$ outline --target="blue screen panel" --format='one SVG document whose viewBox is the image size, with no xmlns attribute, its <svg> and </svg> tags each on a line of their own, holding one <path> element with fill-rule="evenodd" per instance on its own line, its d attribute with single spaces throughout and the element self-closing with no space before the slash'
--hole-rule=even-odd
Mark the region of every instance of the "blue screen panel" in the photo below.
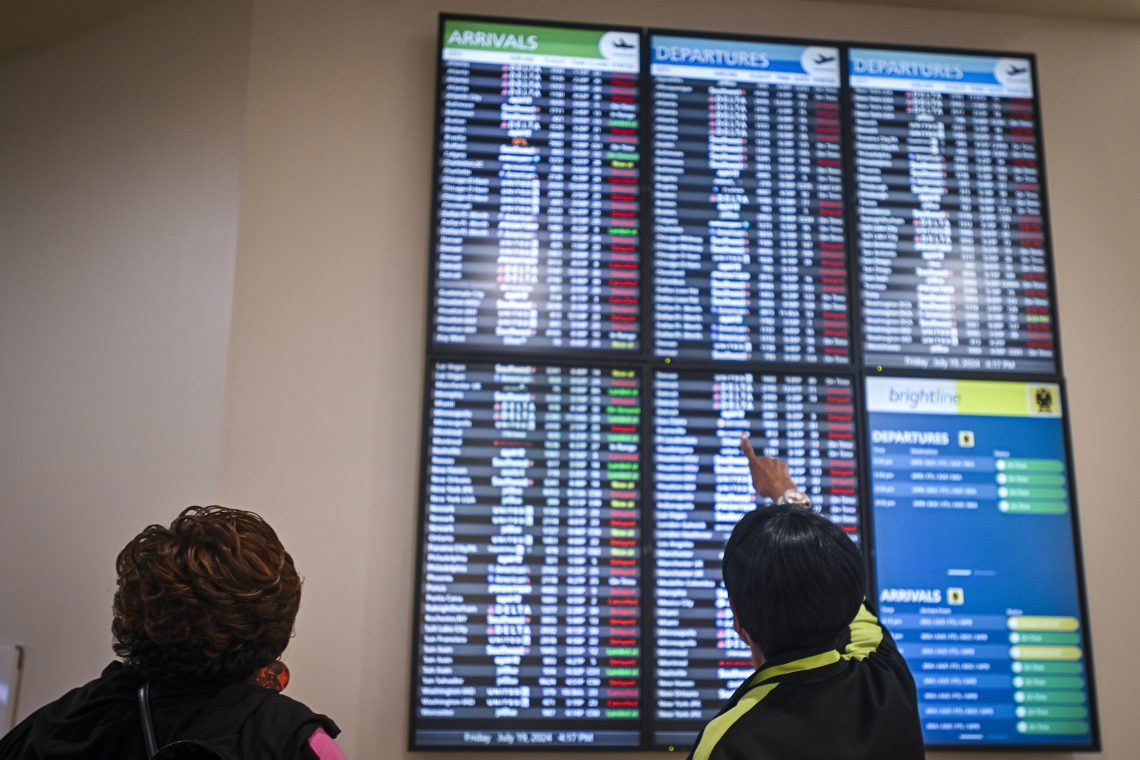
<svg viewBox="0 0 1140 760">
<path fill-rule="evenodd" d="M 1090 747 L 1093 743 L 1087 664 L 1087 630 L 1083 620 L 1060 387 L 1055 383 L 877 378 L 867 379 L 868 436 L 878 596 L 883 620 L 893 632 L 915 678 L 925 739 L 929 745 L 1037 745 Z"/>
</svg>

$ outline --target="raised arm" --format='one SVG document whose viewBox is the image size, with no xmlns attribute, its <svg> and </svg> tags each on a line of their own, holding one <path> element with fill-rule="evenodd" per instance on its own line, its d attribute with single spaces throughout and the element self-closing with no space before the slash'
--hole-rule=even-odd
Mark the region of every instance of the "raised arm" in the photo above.
<svg viewBox="0 0 1140 760">
<path fill-rule="evenodd" d="M 798 489 L 791 477 L 787 465 L 779 459 L 758 455 L 753 449 L 748 434 L 744 433 L 741 437 L 741 449 L 748 461 L 753 486 L 759 495 L 770 499 L 780 504 L 790 504 L 807 508 L 811 506 L 808 497 Z"/>
</svg>

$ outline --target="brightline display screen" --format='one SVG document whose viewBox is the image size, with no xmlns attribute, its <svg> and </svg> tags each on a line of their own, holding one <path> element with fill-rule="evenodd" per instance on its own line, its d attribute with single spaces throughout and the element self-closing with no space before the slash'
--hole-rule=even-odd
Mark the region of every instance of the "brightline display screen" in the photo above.
<svg viewBox="0 0 1140 760">
<path fill-rule="evenodd" d="M 738 440 L 746 430 L 760 453 L 784 458 L 816 507 L 864 548 L 881 610 L 915 673 L 927 746 L 1091 749 L 1099 744 L 1066 432 L 1032 55 L 892 49 L 815 40 L 788 40 L 444 15 L 440 31 L 420 521 L 409 739 L 412 749 L 686 749 L 752 667 L 734 632 L 720 577 L 722 546 L 739 515 L 758 506 Z"/>
<path fill-rule="evenodd" d="M 1086 631 L 1077 577 L 1070 472 L 1064 437 L 1062 395 L 1057 383 L 914 379 L 875 377 L 867 379 L 868 438 L 880 616 L 893 634 L 915 677 L 925 739 L 932 744 L 1089 746 L 1092 737 Z"/>
</svg>

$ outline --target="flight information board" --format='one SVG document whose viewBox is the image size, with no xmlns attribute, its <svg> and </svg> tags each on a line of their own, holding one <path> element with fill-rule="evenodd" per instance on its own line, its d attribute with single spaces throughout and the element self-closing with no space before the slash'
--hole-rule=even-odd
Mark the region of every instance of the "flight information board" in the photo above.
<svg viewBox="0 0 1140 760">
<path fill-rule="evenodd" d="M 1089 673 L 1086 668 L 1087 639 L 1080 595 L 1060 389 L 1058 384 L 962 380 L 923 380 L 877 377 L 867 379 L 871 487 L 881 619 L 893 634 L 914 675 L 926 742 L 937 745 L 1040 745 L 1089 747 L 1092 741 Z"/>
<path fill-rule="evenodd" d="M 841 143 L 839 50 L 835 47 L 795 45 L 651 34 L 653 233 L 653 347 L 656 357 L 825 364 L 849 362 L 848 290 L 843 215 L 843 163 Z"/>
<path fill-rule="evenodd" d="M 810 497 L 814 506 L 858 540 L 854 388 L 850 378 L 729 372 L 697 374 L 657 371 L 653 391 L 653 471 L 655 699 L 654 745 L 686 747 L 753 669 L 749 648 L 736 635 L 720 571 L 724 545 L 738 518 L 757 507 L 747 461 L 740 449 L 741 434 L 749 431 L 756 452 L 786 460 L 793 478 Z"/>
<path fill-rule="evenodd" d="M 445 19 L 443 26 L 438 136 L 432 339 L 436 346 L 477 346 L 494 348 L 635 350 L 640 346 L 639 313 L 639 68 L 640 34 L 628 31 L 499 23 L 481 20 Z"/>
<path fill-rule="evenodd" d="M 863 337 L 865 366 L 912 369 L 1054 373 L 1057 368 L 1039 143 L 1030 59 L 852 48 L 849 58 Z"/>
<path fill-rule="evenodd" d="M 630 369 L 442 361 L 432 367 L 419 608 L 413 740 L 415 746 L 639 745 L 640 739 L 639 507 L 641 396 L 639 372 Z"/>
<path fill-rule="evenodd" d="M 747 431 L 758 453 L 783 459 L 816 508 L 864 547 L 879 608 L 915 675 L 928 745 L 1092 749 L 1099 744 L 1062 393 L 1033 55 L 924 50 L 654 29 L 443 15 L 440 22 L 418 566 L 410 718 L 410 748 L 659 748 L 683 751 L 753 669 L 750 652 L 735 634 L 721 575 L 722 548 L 740 516 L 759 506 L 739 439 Z"/>
</svg>

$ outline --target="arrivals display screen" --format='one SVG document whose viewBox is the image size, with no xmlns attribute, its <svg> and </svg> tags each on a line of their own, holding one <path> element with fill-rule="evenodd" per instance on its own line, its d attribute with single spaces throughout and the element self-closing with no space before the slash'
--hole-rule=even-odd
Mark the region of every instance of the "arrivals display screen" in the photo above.
<svg viewBox="0 0 1140 760">
<path fill-rule="evenodd" d="M 656 749 L 684 752 L 754 668 L 735 631 L 720 572 L 724 544 L 742 514 L 770 506 L 755 493 L 739 439 L 747 432 L 758 453 L 783 459 L 816 510 L 842 528 L 865 554 L 872 598 L 914 673 L 927 747 L 1091 750 L 1100 747 L 1057 327 L 1034 56 L 496 18 L 447 15 L 440 17 L 427 296 L 425 383 L 409 734 L 411 749 Z"/>
<path fill-rule="evenodd" d="M 613 29 L 545 26 L 447 18 L 442 27 L 433 270 L 433 344 L 440 346 L 477 346 L 495 348 L 636 350 L 639 346 L 640 200 L 639 33 Z"/>
<path fill-rule="evenodd" d="M 1027 58 L 959 55 L 853 48 L 848 53 L 860 271 L 864 364 L 886 368 L 1050 373 L 1056 370 L 1055 332 L 1045 229 L 1040 143 L 1035 114 L 1032 61 Z"/>
<path fill-rule="evenodd" d="M 914 675 L 925 739 L 932 744 L 1088 746 L 1091 742 L 1090 675 L 1087 665 L 1087 632 L 1079 587 L 1070 472 L 1062 422 L 1064 411 L 1061 391 L 1057 383 L 914 379 L 875 377 L 867 379 L 868 439 L 880 618 L 891 630 Z"/>
<path fill-rule="evenodd" d="M 653 164 L 653 348 L 657 357 L 822 364 L 849 363 L 848 292 L 843 213 L 844 202 L 839 50 L 835 47 L 651 34 L 649 43 Z"/>
<path fill-rule="evenodd" d="M 419 605 L 414 742 L 419 746 L 638 745 L 642 669 L 640 650 L 640 470 L 641 378 L 635 369 L 445 361 L 432 366 Z"/>
</svg>

